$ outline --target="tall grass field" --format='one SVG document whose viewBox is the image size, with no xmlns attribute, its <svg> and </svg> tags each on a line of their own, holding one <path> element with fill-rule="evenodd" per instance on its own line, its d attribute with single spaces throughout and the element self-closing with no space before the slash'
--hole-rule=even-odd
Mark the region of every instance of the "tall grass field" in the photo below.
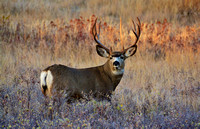
<svg viewBox="0 0 200 129">
<path fill-rule="evenodd" d="M 42 128 L 74 128 L 78 129 L 87 128 L 107 128 L 111 129 L 158 128 L 200 128 L 200 0 L 74 0 L 45 0 L 41 1 L 33 0 L 1 0 L 0 5 L 0 128 L 6 129 L 11 128 L 39 129 Z M 140 18 L 141 24 L 141 33 L 136 54 L 130 58 L 126 60 L 125 72 L 123 77 L 113 94 L 111 102 L 105 101 L 97 101 L 91 98 L 90 101 L 84 99 L 68 104 L 63 97 L 58 98 L 54 104 L 50 103 L 42 93 L 40 86 L 40 72 L 48 66 L 55 64 L 61 64 L 76 68 L 83 68 L 92 67 L 104 64 L 107 60 L 97 55 L 94 40 L 91 31 L 96 18 L 98 18 L 98 23 L 101 23 L 100 41 L 108 47 L 112 47 L 116 51 L 120 51 L 123 46 L 127 47 L 133 44 L 135 40 L 134 34 L 132 33 L 133 25 L 131 20 L 137 21 L 136 17 Z"/>
</svg>

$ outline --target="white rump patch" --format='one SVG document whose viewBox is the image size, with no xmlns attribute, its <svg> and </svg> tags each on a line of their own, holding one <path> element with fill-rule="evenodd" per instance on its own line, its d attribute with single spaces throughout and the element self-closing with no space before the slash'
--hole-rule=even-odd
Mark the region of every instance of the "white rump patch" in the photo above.
<svg viewBox="0 0 200 129">
<path fill-rule="evenodd" d="M 40 80 L 41 86 L 45 86 L 46 85 L 46 81 L 47 73 L 46 71 L 42 71 L 40 76 Z"/>
<path fill-rule="evenodd" d="M 53 80 L 53 76 L 51 72 L 51 71 L 50 72 L 48 69 L 47 74 L 46 80 L 47 86 L 50 90 L 52 88 Z"/>
</svg>

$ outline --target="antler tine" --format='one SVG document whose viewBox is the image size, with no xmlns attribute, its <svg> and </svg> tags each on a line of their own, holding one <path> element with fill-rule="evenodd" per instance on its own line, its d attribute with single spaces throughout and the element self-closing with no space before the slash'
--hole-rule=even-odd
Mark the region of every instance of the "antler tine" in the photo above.
<svg viewBox="0 0 200 129">
<path fill-rule="evenodd" d="M 99 29 L 99 34 L 97 34 L 98 40 L 99 40 L 100 28 L 101 20 L 99 24 L 99 28 L 98 31 Z"/>
<path fill-rule="evenodd" d="M 141 25 L 141 23 L 138 17 L 137 18 L 139 25 L 140 27 Z"/>
<path fill-rule="evenodd" d="M 137 28 L 136 30 L 136 26 L 133 20 L 132 20 L 134 27 L 134 29 L 132 29 L 133 32 L 136 37 L 136 40 L 134 44 L 135 46 L 138 41 L 141 33 L 141 24 L 139 18 L 137 17 L 138 22 L 137 24 Z"/>
<path fill-rule="evenodd" d="M 139 19 L 137 16 L 137 21 L 138 21 L 137 25 L 137 29 L 136 26 L 133 20 L 132 19 L 133 26 L 134 28 L 132 30 L 134 34 L 136 37 L 135 43 L 129 47 L 124 50 L 126 50 L 134 46 L 135 46 L 139 39 L 141 32 L 141 24 Z"/>
<path fill-rule="evenodd" d="M 97 36 L 96 27 L 96 23 L 97 19 L 96 19 L 94 24 L 92 28 L 92 33 L 95 38 Z M 94 33 L 94 31 L 95 31 L 95 32 Z M 96 41 L 96 40 L 95 39 L 95 41 Z"/>
<path fill-rule="evenodd" d="M 104 48 L 105 49 L 109 52 L 109 49 L 102 44 L 99 40 L 99 33 L 98 35 L 97 32 L 96 26 L 97 20 L 98 19 L 96 19 L 92 29 L 92 32 L 94 39 L 98 45 Z M 100 34 L 100 24 L 99 26 L 99 32 Z M 96 39 L 97 36 L 98 39 Z M 100 23 L 101 23 L 101 22 L 100 21 Z M 94 33 L 94 31 L 95 31 L 95 32 Z"/>
<path fill-rule="evenodd" d="M 136 40 L 134 44 L 135 45 L 139 39 L 141 31 L 140 28 L 141 28 L 141 24 L 139 18 L 137 17 L 138 23 L 137 24 L 137 28 L 136 30 L 135 24 L 133 20 L 132 21 L 134 25 L 134 29 L 132 29 L 133 32 L 136 37 Z"/>
<path fill-rule="evenodd" d="M 134 21 L 132 20 L 133 25 L 134 29 L 134 31 L 136 31 L 136 27 Z M 133 29 L 132 28 L 132 30 L 133 30 Z"/>
</svg>

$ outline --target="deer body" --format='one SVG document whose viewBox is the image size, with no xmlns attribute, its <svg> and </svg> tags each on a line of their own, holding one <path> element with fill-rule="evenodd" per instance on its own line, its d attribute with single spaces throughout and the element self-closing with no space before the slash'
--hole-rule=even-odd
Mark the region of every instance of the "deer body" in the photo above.
<svg viewBox="0 0 200 129">
<path fill-rule="evenodd" d="M 84 94 L 88 94 L 92 93 L 93 96 L 97 98 L 110 98 L 110 96 L 120 82 L 124 72 L 125 60 L 126 59 L 131 56 L 135 54 L 137 49 L 137 45 L 136 44 L 139 38 L 140 34 L 140 22 L 138 18 L 139 24 L 136 25 L 138 25 L 138 29 L 137 34 L 135 29 L 133 31 L 137 39 L 136 40 L 134 44 L 126 49 L 121 50 L 123 51 L 118 51 L 112 52 L 112 49 L 109 49 L 104 46 L 100 41 L 95 38 L 99 36 L 98 34 L 97 36 L 96 25 L 96 20 L 94 25 L 93 28 L 93 33 L 94 39 L 97 43 L 96 48 L 98 55 L 103 57 L 108 58 L 108 60 L 105 64 L 100 66 L 81 69 L 72 68 L 62 65 L 58 65 L 56 64 L 48 67 L 42 71 L 40 76 L 41 88 L 42 91 L 45 96 L 53 96 L 62 91 L 67 95 L 68 100 L 71 100 L 73 98 L 82 98 Z M 135 27 L 135 23 L 134 26 Z"/>
<path fill-rule="evenodd" d="M 54 92 L 58 92 L 62 90 L 70 96 L 68 97 L 79 98 L 83 97 L 83 93 L 87 94 L 92 93 L 95 97 L 100 98 L 107 95 L 110 95 L 112 91 L 114 91 L 116 87 L 119 83 L 123 75 L 124 74 L 118 75 L 113 75 L 109 69 L 110 69 L 108 63 L 107 65 L 108 62 L 101 66 L 83 69 L 76 69 L 72 68 L 62 65 L 53 65 L 43 70 L 43 73 L 48 73 L 42 78 L 47 78 L 42 80 L 46 81 L 46 85 L 48 80 L 49 81 L 46 89 L 42 88 L 43 93 L 48 96 L 51 96 Z M 50 81 L 48 76 L 53 77 Z M 45 87 L 45 85 L 42 86 Z"/>
</svg>

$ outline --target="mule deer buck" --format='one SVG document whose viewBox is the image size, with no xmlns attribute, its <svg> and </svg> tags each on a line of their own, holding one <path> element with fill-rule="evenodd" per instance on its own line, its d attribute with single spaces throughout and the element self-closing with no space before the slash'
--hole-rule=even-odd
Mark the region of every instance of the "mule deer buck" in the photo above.
<svg viewBox="0 0 200 129">
<path fill-rule="evenodd" d="M 108 59 L 105 64 L 100 66 L 81 69 L 71 68 L 63 65 L 59 65 L 55 64 L 44 69 L 41 73 L 40 79 L 41 85 L 41 90 L 45 96 L 53 96 L 63 90 L 66 95 L 68 100 L 82 98 L 84 94 L 88 94 L 92 93 L 94 98 L 101 99 L 109 99 L 112 93 L 116 88 L 120 81 L 123 75 L 124 71 L 125 61 L 128 57 L 132 56 L 136 53 L 137 47 L 137 43 L 139 39 L 141 31 L 141 24 L 138 18 L 137 28 L 135 24 L 132 20 L 134 28 L 132 30 L 136 38 L 135 42 L 129 47 L 120 51 L 113 51 L 102 44 L 99 40 L 99 35 L 97 32 L 97 26 L 96 28 L 97 18 L 92 28 L 92 32 L 94 39 L 96 42 L 96 50 L 99 56 L 104 57 Z M 99 32 L 100 34 L 100 25 L 99 27 Z"/>
</svg>

